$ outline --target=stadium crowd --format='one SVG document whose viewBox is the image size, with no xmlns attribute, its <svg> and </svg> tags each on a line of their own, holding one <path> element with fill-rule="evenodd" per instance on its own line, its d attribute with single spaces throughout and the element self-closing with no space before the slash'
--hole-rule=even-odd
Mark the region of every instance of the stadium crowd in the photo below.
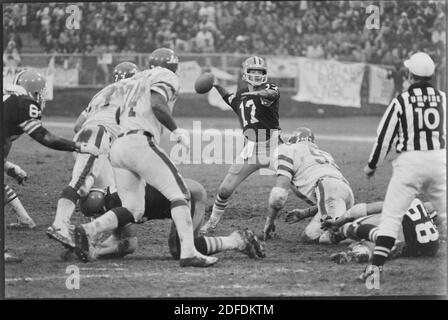
<svg viewBox="0 0 448 320">
<path fill-rule="evenodd" d="M 30 30 L 49 53 L 121 53 L 150 52 L 158 47 L 171 47 L 179 53 L 192 52 L 202 52 L 251 53 L 281 55 L 292 55 L 393 65 L 418 50 L 425 50 L 439 63 L 445 49 L 445 1 L 385 1 L 381 3 L 380 30 L 368 30 L 365 26 L 366 19 L 369 15 L 366 11 L 366 4 L 362 1 L 322 1 L 318 2 L 296 1 L 273 2 L 269 1 L 251 2 L 179 2 L 135 3 L 78 3 L 81 13 L 80 30 L 68 30 L 65 25 L 68 15 L 65 11 L 66 3 L 13 4 L 4 6 L 4 16 L 5 48 L 11 40 L 20 52 L 20 32 Z"/>
</svg>

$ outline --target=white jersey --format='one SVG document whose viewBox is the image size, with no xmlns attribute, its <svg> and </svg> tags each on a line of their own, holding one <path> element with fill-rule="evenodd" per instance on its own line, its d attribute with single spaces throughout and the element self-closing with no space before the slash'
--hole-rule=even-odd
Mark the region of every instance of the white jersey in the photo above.
<svg viewBox="0 0 448 320">
<path fill-rule="evenodd" d="M 118 109 L 123 103 L 123 97 L 116 88 L 116 82 L 107 86 L 96 94 L 92 99 L 87 107 L 82 114 L 87 118 L 83 125 L 83 127 L 91 125 L 104 125 L 113 138 L 116 138 L 121 131 L 121 129 L 116 120 L 116 113 Z"/>
<path fill-rule="evenodd" d="M 118 91 L 121 92 L 124 98 L 124 104 L 120 107 L 119 118 L 120 125 L 124 131 L 136 129 L 141 129 L 150 132 L 154 137 L 155 142 L 158 143 L 162 132 L 162 124 L 158 121 L 153 112 L 151 102 L 151 90 L 160 94 L 166 99 L 171 113 L 179 91 L 179 83 L 178 76 L 170 70 L 160 67 L 151 69 L 140 72 L 130 78 L 122 80 L 117 83 Z"/>
<path fill-rule="evenodd" d="M 316 203 L 316 196 L 314 191 L 319 180 L 325 177 L 332 177 L 340 179 L 348 183 L 341 173 L 339 168 L 336 164 L 333 157 L 328 153 L 319 149 L 315 144 L 307 142 L 302 142 L 293 144 L 283 144 L 278 147 L 278 157 L 275 158 L 274 165 L 277 175 L 282 175 L 288 177 L 291 181 L 292 186 L 296 195 L 306 200 Z"/>
</svg>

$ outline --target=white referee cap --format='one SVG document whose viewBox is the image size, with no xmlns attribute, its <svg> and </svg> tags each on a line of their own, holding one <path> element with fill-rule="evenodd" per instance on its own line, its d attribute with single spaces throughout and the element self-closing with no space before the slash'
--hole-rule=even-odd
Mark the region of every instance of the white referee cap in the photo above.
<svg viewBox="0 0 448 320">
<path fill-rule="evenodd" d="M 417 76 L 425 77 L 429 77 L 433 75 L 435 70 L 435 66 L 434 62 L 429 55 L 423 52 L 418 52 L 413 54 L 410 58 L 404 62 L 404 66 L 409 69 L 410 73 L 411 73 Z"/>
</svg>

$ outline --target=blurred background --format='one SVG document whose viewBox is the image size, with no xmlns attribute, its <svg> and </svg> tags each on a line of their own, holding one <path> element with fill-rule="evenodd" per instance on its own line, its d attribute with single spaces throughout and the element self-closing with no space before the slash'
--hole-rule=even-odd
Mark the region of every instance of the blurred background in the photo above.
<svg viewBox="0 0 448 320">
<path fill-rule="evenodd" d="M 366 19 L 371 15 L 366 10 L 367 4 L 362 1 L 278 1 L 244 2 L 230 2 L 72 3 L 79 8 L 79 30 L 66 28 L 70 12 L 65 12 L 69 3 L 24 3 L 3 5 L 3 51 L 4 83 L 25 66 L 36 68 L 47 74 L 54 92 L 48 113 L 59 115 L 77 114 L 88 101 L 94 92 L 110 82 L 113 66 L 122 61 L 132 61 L 144 69 L 148 53 L 159 47 L 169 47 L 176 51 L 182 63 L 179 71 L 183 88 L 181 101 L 189 104 L 177 113 L 192 116 L 199 112 L 203 115 L 226 115 L 229 111 L 213 96 L 199 96 L 192 91 L 191 83 L 201 72 L 212 71 L 219 80 L 231 89 L 243 85 L 239 79 L 241 62 L 250 55 L 257 54 L 267 58 L 271 81 L 279 85 L 282 93 L 282 113 L 289 116 L 312 115 L 381 114 L 390 99 L 406 87 L 406 73 L 402 66 L 405 59 L 415 52 L 424 51 L 431 55 L 437 65 L 435 85 L 443 91 L 446 86 L 446 1 L 373 1 L 379 8 L 379 29 L 366 29 Z M 359 95 L 359 101 L 344 101 L 336 95 L 319 100 L 321 94 L 299 84 L 310 78 L 310 83 L 331 92 L 338 83 L 347 96 L 351 94 Z M 345 72 L 344 65 L 360 66 L 360 62 L 364 68 L 353 68 L 351 77 L 340 78 L 340 74 Z M 359 87 L 345 88 L 359 80 Z M 363 72 L 356 81 L 355 76 Z"/>
</svg>

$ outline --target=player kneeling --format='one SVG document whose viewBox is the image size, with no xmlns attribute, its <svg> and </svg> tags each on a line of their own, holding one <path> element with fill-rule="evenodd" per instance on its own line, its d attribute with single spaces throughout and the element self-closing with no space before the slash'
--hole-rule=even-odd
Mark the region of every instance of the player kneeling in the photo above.
<svg viewBox="0 0 448 320">
<path fill-rule="evenodd" d="M 251 230 L 246 229 L 233 232 L 229 236 L 219 237 L 212 237 L 198 236 L 199 228 L 203 225 L 207 195 L 205 190 L 201 184 L 193 180 L 185 179 L 186 184 L 190 191 L 191 195 L 191 211 L 194 233 L 194 243 L 196 248 L 201 254 L 209 255 L 223 251 L 236 250 L 244 253 L 252 258 L 265 257 L 264 247 Z M 116 230 L 104 241 L 93 246 L 89 256 L 89 260 L 94 260 L 100 258 L 118 258 L 132 253 L 136 250 L 138 245 L 136 224 L 129 224 Z M 111 193 L 96 189 L 90 192 L 89 196 L 81 200 L 80 204 L 80 208 L 84 215 L 89 217 L 98 216 L 113 208 L 121 206 L 121 201 L 117 193 Z M 145 209 L 143 217 L 140 222 L 144 222 L 148 220 L 171 219 L 171 202 L 157 190 L 149 185 L 145 186 Z M 174 222 L 172 222 L 168 242 L 171 255 L 176 260 L 180 260 L 180 244 L 179 239 Z"/>
<path fill-rule="evenodd" d="M 275 231 L 274 220 L 287 201 L 288 191 L 290 187 L 296 195 L 309 204 L 317 203 L 318 211 L 301 236 L 301 241 L 308 243 L 329 243 L 328 234 L 321 229 L 321 221 L 328 220 L 335 220 L 343 214 L 353 205 L 354 201 L 353 193 L 349 184 L 340 171 L 333 158 L 330 154 L 319 149 L 314 142 L 314 134 L 309 128 L 298 128 L 285 144 L 279 146 L 277 155 L 273 157 L 273 165 L 277 173 L 277 182 L 270 192 L 268 214 L 263 232 L 265 240 L 269 238 L 271 232 Z"/>
</svg>

